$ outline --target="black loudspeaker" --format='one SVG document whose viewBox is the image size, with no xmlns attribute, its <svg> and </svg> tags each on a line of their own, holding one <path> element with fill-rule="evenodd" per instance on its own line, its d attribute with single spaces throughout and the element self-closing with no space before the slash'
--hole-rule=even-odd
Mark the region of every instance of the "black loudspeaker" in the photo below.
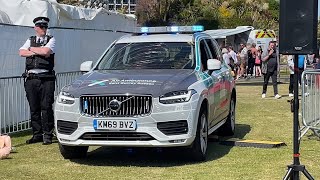
<svg viewBox="0 0 320 180">
<path fill-rule="evenodd" d="M 317 50 L 317 39 L 318 7 L 318 0 L 280 0 L 280 13 L 279 46 L 279 52 L 282 54 L 314 54 Z"/>
</svg>

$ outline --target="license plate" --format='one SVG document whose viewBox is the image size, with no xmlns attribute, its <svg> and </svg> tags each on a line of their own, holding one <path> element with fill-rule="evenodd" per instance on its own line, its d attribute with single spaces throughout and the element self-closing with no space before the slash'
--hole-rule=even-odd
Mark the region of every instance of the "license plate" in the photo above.
<svg viewBox="0 0 320 180">
<path fill-rule="evenodd" d="M 93 125 L 94 129 L 99 130 L 136 130 L 137 126 L 136 120 L 108 120 L 98 119 L 94 119 L 93 121 Z"/>
</svg>

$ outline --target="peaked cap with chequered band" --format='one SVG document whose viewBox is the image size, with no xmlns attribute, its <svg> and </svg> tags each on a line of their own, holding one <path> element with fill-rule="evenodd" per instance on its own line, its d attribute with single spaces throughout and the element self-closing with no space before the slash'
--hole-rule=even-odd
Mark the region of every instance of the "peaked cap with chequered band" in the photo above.
<svg viewBox="0 0 320 180">
<path fill-rule="evenodd" d="M 36 17 L 33 21 L 34 24 L 36 25 L 40 24 L 48 26 L 48 24 L 50 20 L 49 18 L 45 17 Z"/>
</svg>

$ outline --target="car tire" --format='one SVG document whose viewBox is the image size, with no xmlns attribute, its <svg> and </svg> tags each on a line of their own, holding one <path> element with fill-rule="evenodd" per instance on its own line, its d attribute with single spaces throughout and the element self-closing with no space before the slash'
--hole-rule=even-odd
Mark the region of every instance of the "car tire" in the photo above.
<svg viewBox="0 0 320 180">
<path fill-rule="evenodd" d="M 218 131 L 218 135 L 223 136 L 230 136 L 234 135 L 235 129 L 235 117 L 236 113 L 235 106 L 235 100 L 233 96 L 230 101 L 230 108 L 228 116 L 225 123 L 220 127 Z"/>
<path fill-rule="evenodd" d="M 65 159 L 75 159 L 82 158 L 86 157 L 88 149 L 88 146 L 69 146 L 63 145 L 59 143 L 59 149 L 61 154 L 64 158 Z"/>
<path fill-rule="evenodd" d="M 208 144 L 208 125 L 207 114 L 205 110 L 203 109 L 201 109 L 198 120 L 197 127 L 196 136 L 194 141 L 192 145 L 190 150 L 191 152 L 191 156 L 192 160 L 198 161 L 202 161 L 206 159 L 207 150 Z"/>
</svg>

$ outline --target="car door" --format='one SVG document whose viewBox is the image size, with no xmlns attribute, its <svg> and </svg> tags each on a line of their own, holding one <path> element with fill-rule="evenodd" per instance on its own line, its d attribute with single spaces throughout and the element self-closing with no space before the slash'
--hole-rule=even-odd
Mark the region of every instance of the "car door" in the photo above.
<svg viewBox="0 0 320 180">
<path fill-rule="evenodd" d="M 220 48 L 218 44 L 215 40 L 209 39 L 206 40 L 213 57 L 213 59 L 217 59 L 220 60 L 221 64 L 221 68 L 220 70 L 213 73 L 213 76 L 217 76 L 218 80 L 219 80 L 220 90 L 220 98 L 221 98 L 219 106 L 218 104 L 219 110 L 219 116 L 217 120 L 219 121 L 223 119 L 228 115 L 229 109 L 229 105 L 231 94 L 231 89 L 230 91 L 231 84 L 230 84 L 233 80 L 233 78 L 231 74 L 231 70 L 230 66 L 226 64 L 222 57 L 222 54 Z"/>
<path fill-rule="evenodd" d="M 205 85 L 207 89 L 209 109 L 208 116 L 208 123 L 210 128 L 218 122 L 217 120 L 220 115 L 221 111 L 218 107 L 221 102 L 220 91 L 221 89 L 218 76 L 214 75 L 214 74 L 218 73 L 219 70 L 214 71 L 211 75 L 209 72 L 207 68 L 207 60 L 209 59 L 213 59 L 212 54 L 207 44 L 206 39 L 207 38 L 202 38 L 204 39 L 200 39 L 199 46 L 200 51 L 201 71 L 201 75 Z"/>
</svg>

